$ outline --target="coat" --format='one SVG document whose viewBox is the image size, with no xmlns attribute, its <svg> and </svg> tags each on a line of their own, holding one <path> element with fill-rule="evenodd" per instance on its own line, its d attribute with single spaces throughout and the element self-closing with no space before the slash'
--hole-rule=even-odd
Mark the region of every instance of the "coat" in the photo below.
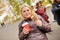
<svg viewBox="0 0 60 40">
<path fill-rule="evenodd" d="M 30 29 L 31 29 L 29 34 L 24 34 L 22 31 L 23 27 L 22 29 L 22 24 L 23 24 L 21 20 L 18 27 L 19 27 L 19 35 L 18 35 L 20 40 L 25 40 L 23 39 L 28 40 L 48 40 L 46 33 L 43 33 L 34 22 L 35 21 L 33 21 L 29 19 L 30 20 L 25 21 L 29 23 L 30 27 Z M 39 19 L 42 20 L 43 23 L 44 21 L 43 26 L 43 30 L 47 31 L 48 33 L 51 29 L 51 28 L 48 23 L 46 23 L 43 19 Z M 23 19 L 23 21 L 24 21 L 24 20 Z"/>
<path fill-rule="evenodd" d="M 54 16 L 54 18 L 57 22 L 59 26 L 60 24 L 60 5 L 59 7 L 60 3 L 56 3 L 58 4 L 52 4 L 52 12 Z"/>
</svg>

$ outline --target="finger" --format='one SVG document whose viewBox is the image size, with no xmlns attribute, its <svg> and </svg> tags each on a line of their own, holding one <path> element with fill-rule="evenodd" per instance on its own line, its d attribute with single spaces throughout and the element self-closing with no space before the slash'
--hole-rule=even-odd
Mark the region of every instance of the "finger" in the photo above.
<svg viewBox="0 0 60 40">
<path fill-rule="evenodd" d="M 24 34 L 28 34 L 29 32 L 27 30 L 23 30 Z"/>
</svg>

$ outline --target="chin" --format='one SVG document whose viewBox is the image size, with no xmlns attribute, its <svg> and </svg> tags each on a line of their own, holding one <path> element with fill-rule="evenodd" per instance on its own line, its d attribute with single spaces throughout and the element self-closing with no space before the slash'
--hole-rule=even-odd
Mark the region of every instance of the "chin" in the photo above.
<svg viewBox="0 0 60 40">
<path fill-rule="evenodd" d="M 30 18 L 32 16 L 26 16 L 26 18 Z"/>
</svg>

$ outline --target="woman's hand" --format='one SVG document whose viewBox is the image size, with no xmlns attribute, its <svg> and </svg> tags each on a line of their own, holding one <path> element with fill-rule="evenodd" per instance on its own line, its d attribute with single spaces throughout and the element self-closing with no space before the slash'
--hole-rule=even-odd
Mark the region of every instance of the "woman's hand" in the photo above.
<svg viewBox="0 0 60 40">
<path fill-rule="evenodd" d="M 24 29 L 23 28 L 23 32 L 24 34 L 28 34 L 30 32 L 28 30 Z"/>
<path fill-rule="evenodd" d="M 34 15 L 33 20 L 37 26 L 42 26 L 42 21 L 40 20 L 35 16 Z"/>
</svg>

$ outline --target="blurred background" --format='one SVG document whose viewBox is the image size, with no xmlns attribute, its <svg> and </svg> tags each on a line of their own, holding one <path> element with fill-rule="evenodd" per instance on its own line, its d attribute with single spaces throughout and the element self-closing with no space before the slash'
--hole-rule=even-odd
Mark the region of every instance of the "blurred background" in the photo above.
<svg viewBox="0 0 60 40">
<path fill-rule="evenodd" d="M 28 3 L 30 5 L 35 7 L 37 2 L 39 1 L 43 1 L 42 5 L 46 7 L 48 7 L 52 5 L 50 3 L 52 2 L 49 0 L 0 0 L 0 23 L 4 23 L 2 22 L 7 23 L 12 23 L 20 19 L 20 11 L 19 11 L 22 4 L 24 3 Z"/>
<path fill-rule="evenodd" d="M 48 34 L 47 35 L 49 39 L 50 40 L 60 40 L 60 33 L 59 29 L 60 31 L 60 26 L 55 22 L 51 22 L 54 21 L 54 18 L 52 13 L 51 10 L 52 5 L 51 5 L 53 2 L 53 0 L 0 0 L 0 24 L 4 24 L 2 25 L 0 25 L 0 40 L 19 40 L 18 37 L 18 25 L 21 19 L 20 12 L 20 8 L 23 3 L 27 3 L 31 6 L 37 7 L 36 6 L 36 4 L 38 1 L 42 1 L 42 5 L 46 8 L 47 12 L 46 10 L 48 17 L 49 15 L 49 19 L 53 32 L 52 32 Z"/>
</svg>

